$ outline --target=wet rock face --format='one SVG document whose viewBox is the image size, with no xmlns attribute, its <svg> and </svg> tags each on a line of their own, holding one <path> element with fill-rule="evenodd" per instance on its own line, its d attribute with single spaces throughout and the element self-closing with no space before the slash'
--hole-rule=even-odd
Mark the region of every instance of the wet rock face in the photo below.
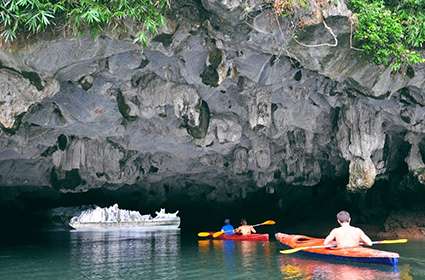
<svg viewBox="0 0 425 280">
<path fill-rule="evenodd" d="M 425 214 L 420 211 L 412 211 L 408 212 L 404 211 L 399 211 L 391 214 L 385 221 L 384 226 L 385 231 L 379 235 L 384 238 L 392 236 L 391 238 L 398 237 L 396 238 L 401 238 L 418 239 L 423 240 L 425 237 Z"/>
<path fill-rule="evenodd" d="M 425 82 L 425 68 L 421 65 L 411 67 L 409 75 L 393 74 L 384 67 L 374 65 L 348 46 L 350 12 L 343 1 L 322 8 L 323 18 L 317 17 L 318 5 L 315 0 L 302 16 L 306 32 L 295 38 L 288 18 L 278 18 L 260 1 L 245 1 L 204 0 L 200 1 L 178 1 L 169 21 L 169 26 L 143 51 L 129 41 L 102 36 L 94 40 L 90 38 L 58 38 L 51 41 L 44 40 L 13 50 L 0 49 L 0 186 L 48 187 L 58 192 L 76 193 L 95 188 L 117 188 L 131 186 L 155 193 L 159 202 L 174 194 L 188 194 L 193 198 L 212 201 L 232 201 L 264 187 L 271 192 L 291 186 L 314 186 L 329 180 L 348 181 L 347 190 L 354 191 L 371 189 L 378 179 L 389 178 L 406 164 L 410 177 L 425 185 L 425 110 L 424 106 Z"/>
</svg>

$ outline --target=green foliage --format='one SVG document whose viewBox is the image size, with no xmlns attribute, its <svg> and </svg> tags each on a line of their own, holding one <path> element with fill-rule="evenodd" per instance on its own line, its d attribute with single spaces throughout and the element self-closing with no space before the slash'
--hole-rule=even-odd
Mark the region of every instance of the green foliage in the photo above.
<svg viewBox="0 0 425 280">
<path fill-rule="evenodd" d="M 423 48 L 425 43 L 425 0 L 351 0 L 350 5 L 352 9 L 356 14 L 358 18 L 358 22 L 354 37 L 355 40 L 368 56 L 372 57 L 374 62 L 378 64 L 391 65 L 393 71 L 399 70 L 400 66 L 425 62 L 425 60 L 417 50 Z"/>
<path fill-rule="evenodd" d="M 60 24 L 68 27 L 77 32 L 82 32 L 88 29 L 96 34 L 107 26 L 127 28 L 125 22 L 130 21 L 140 26 L 135 42 L 146 44 L 150 35 L 157 33 L 159 27 L 165 23 L 164 13 L 168 5 L 168 0 L 2 0 L 0 3 L 0 30 L 2 39 L 6 41 L 12 41 L 20 34 L 36 33 L 44 31 L 51 26 Z"/>
</svg>

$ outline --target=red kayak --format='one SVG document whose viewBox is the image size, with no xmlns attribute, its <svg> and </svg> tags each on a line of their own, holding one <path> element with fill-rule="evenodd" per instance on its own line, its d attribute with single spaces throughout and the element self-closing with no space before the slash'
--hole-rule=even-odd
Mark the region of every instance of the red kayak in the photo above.
<svg viewBox="0 0 425 280">
<path fill-rule="evenodd" d="M 394 266 L 398 264 L 399 255 L 396 253 L 383 251 L 364 247 L 357 247 L 355 248 L 346 248 L 342 249 L 334 248 L 318 248 L 306 249 L 299 252 L 302 253 L 313 256 L 324 258 L 369 263 L 377 263 L 390 265 Z M 293 248 L 312 246 L 322 246 L 324 239 L 316 238 L 300 235 L 290 235 L 281 233 L 277 233 L 275 236 L 277 240 L 288 247 Z"/>
<path fill-rule="evenodd" d="M 223 234 L 219 236 L 215 239 L 226 240 L 246 241 L 269 241 L 269 235 L 267 234 L 253 234 L 245 235 L 237 234 L 229 235 L 227 234 Z M 214 232 L 212 232 L 211 235 L 214 234 Z"/>
</svg>

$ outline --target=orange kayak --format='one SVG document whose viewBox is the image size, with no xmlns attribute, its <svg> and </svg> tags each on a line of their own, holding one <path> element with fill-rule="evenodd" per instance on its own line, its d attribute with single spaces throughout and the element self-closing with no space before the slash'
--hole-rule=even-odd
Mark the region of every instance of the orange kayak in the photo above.
<svg viewBox="0 0 425 280">
<path fill-rule="evenodd" d="M 318 248 L 306 249 L 299 252 L 302 253 L 313 256 L 330 259 L 354 261 L 356 262 L 373 263 L 385 264 L 394 266 L 398 264 L 399 255 L 396 253 L 383 251 L 364 247 L 358 247 L 354 248 L 344 248 L 340 249 L 330 248 Z M 275 236 L 279 242 L 291 248 L 305 247 L 310 246 L 318 246 L 323 245 L 324 239 L 310 237 L 302 235 L 290 235 L 282 233 L 277 233 Z"/>
<path fill-rule="evenodd" d="M 251 234 L 247 235 L 235 234 L 231 235 L 225 234 L 223 234 L 218 237 L 215 239 L 226 240 L 245 241 L 268 241 L 269 239 L 269 235 L 267 234 Z M 211 236 L 213 234 L 212 232 Z"/>
</svg>

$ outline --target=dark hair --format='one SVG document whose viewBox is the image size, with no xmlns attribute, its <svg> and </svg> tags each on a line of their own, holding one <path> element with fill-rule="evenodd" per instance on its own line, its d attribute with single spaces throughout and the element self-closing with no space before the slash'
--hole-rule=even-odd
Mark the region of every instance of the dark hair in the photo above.
<svg viewBox="0 0 425 280">
<path fill-rule="evenodd" d="M 338 221 L 342 223 L 346 222 L 350 222 L 350 214 L 346 211 L 340 211 L 336 216 Z"/>
<path fill-rule="evenodd" d="M 241 224 L 243 225 L 247 225 L 247 223 L 246 219 L 241 219 Z"/>
</svg>

